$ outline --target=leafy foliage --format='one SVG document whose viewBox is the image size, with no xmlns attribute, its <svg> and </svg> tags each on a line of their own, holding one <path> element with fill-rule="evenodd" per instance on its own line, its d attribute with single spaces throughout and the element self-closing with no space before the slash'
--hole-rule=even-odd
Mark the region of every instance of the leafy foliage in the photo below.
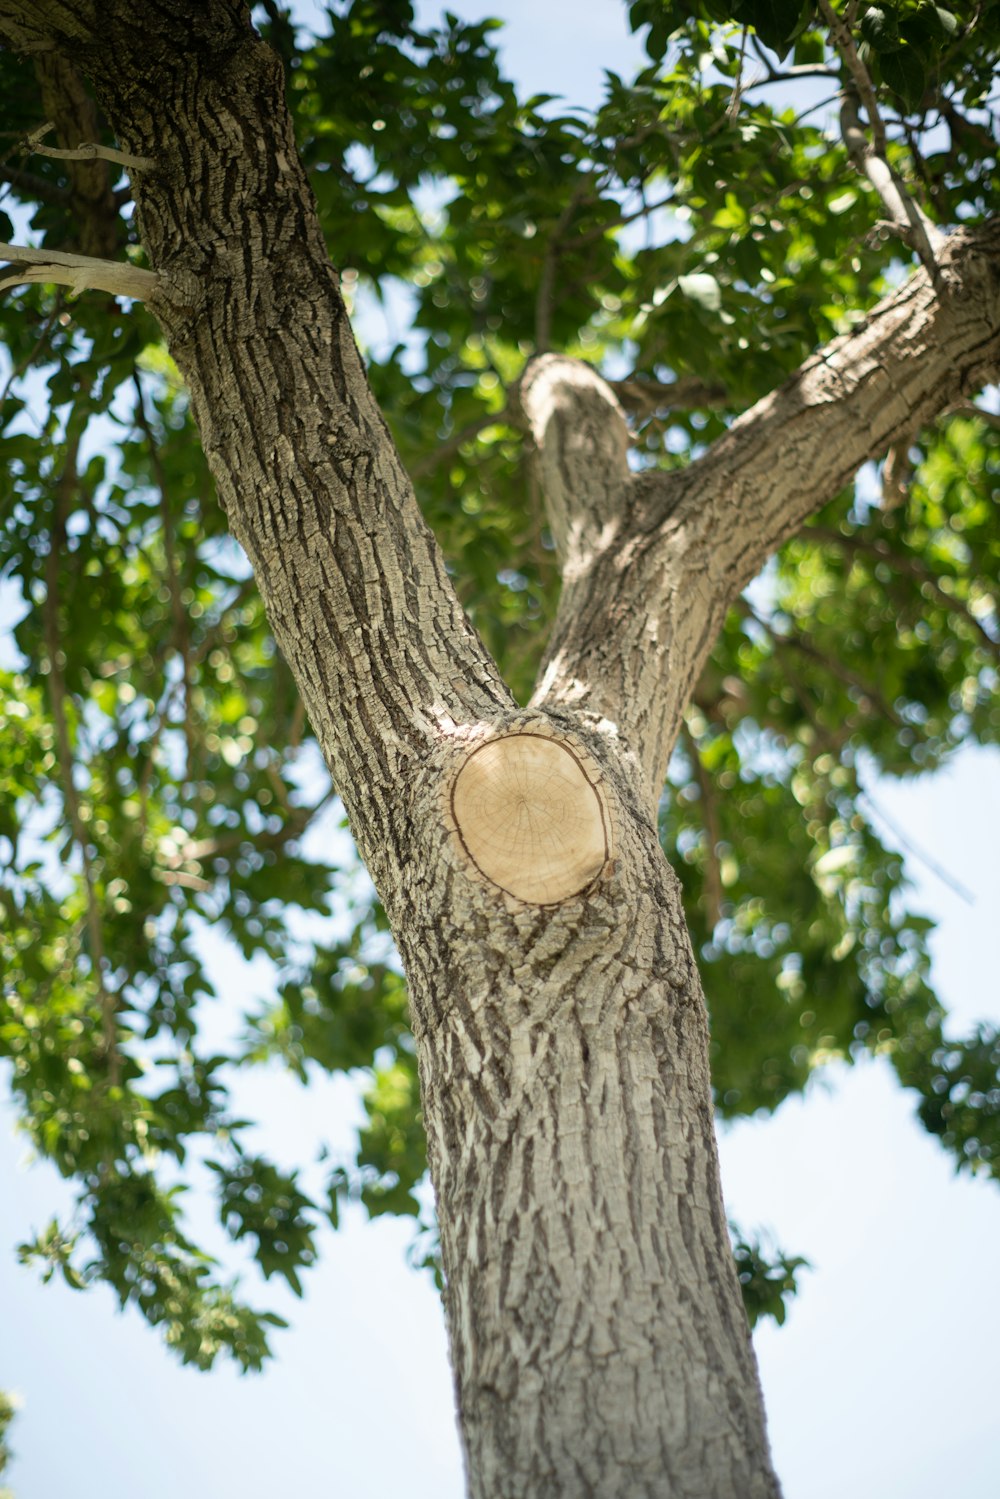
<svg viewBox="0 0 1000 1499">
<path fill-rule="evenodd" d="M 35 286 L 0 301 L 0 335 L 9 359 L 0 420 L 0 575 L 19 616 L 0 686 L 0 1045 L 29 1140 L 79 1191 L 75 1216 L 22 1245 L 22 1258 L 78 1287 L 102 1278 L 153 1322 L 183 1359 L 206 1368 L 221 1351 L 256 1369 L 278 1317 L 253 1310 L 183 1227 L 183 1172 L 207 1165 L 225 1235 L 298 1293 L 324 1216 L 336 1224 L 343 1199 L 419 1219 L 421 1261 L 434 1265 L 416 1066 L 402 982 L 380 910 L 348 855 L 335 859 L 337 806 L 241 555 L 229 540 L 174 367 L 144 309 Z M 518 695 L 527 697 L 559 588 L 541 503 L 507 393 L 533 351 L 554 346 L 601 364 L 631 410 L 637 466 L 682 465 L 834 334 L 853 327 L 904 270 L 911 252 L 872 227 L 884 211 L 816 103 L 855 83 L 821 6 L 783 0 L 636 0 L 626 9 L 650 60 L 631 81 L 611 74 L 595 114 L 521 96 L 501 71 L 489 21 L 419 30 L 408 0 L 336 0 L 317 38 L 272 5 L 258 19 L 285 62 L 288 99 L 332 254 L 366 342 L 371 378 L 470 613 Z M 884 1054 L 920 1100 L 919 1115 L 963 1168 L 1000 1174 L 1000 1053 L 992 1029 L 956 1039 L 929 980 L 928 922 L 908 910 L 902 859 L 881 842 L 868 788 L 874 777 L 935 769 L 963 742 L 998 743 L 999 543 L 992 515 L 1000 462 L 997 422 L 972 407 L 915 436 L 911 448 L 820 512 L 732 613 L 695 694 L 661 805 L 663 842 L 680 870 L 711 1009 L 717 1106 L 726 1117 L 774 1109 L 828 1058 Z M 929 216 L 945 226 L 997 213 L 996 3 L 955 9 L 902 0 L 859 9 L 850 41 L 876 92 L 892 169 Z M 365 1119 L 353 1158 L 334 1161 L 323 1203 L 245 1141 L 229 1095 L 235 1069 L 268 1062 L 363 1077 Z M 0 53 L 10 218 L 51 246 L 73 247 L 83 232 L 71 165 L 20 150 L 43 114 L 32 68 Z M 210 928 L 264 968 L 264 998 L 220 1040 L 204 933 Z M 782 1316 L 802 1262 L 736 1231 L 736 1255 L 750 1316 Z M 95 227 L 125 247 L 135 242 L 125 185 L 112 182 L 121 216 Z M 821 92 L 797 99 L 804 74 Z M 347 933 L 334 941 L 331 902 Z"/>
<path fill-rule="evenodd" d="M 15 1417 L 17 1409 L 17 1403 L 14 1397 L 7 1392 L 0 1390 L 0 1477 L 2 1477 L 13 1456 L 8 1441 L 8 1430 Z M 7 1487 L 0 1488 L 0 1499 L 12 1499 L 12 1493 Z"/>
<path fill-rule="evenodd" d="M 779 1251 L 769 1248 L 760 1237 L 746 1238 L 737 1230 L 734 1234 L 734 1254 L 745 1307 L 752 1329 L 762 1317 L 771 1316 L 779 1325 L 783 1325 L 787 1311 L 787 1298 L 797 1293 L 797 1272 L 809 1266 L 809 1262 L 800 1256 L 790 1257 Z"/>
</svg>

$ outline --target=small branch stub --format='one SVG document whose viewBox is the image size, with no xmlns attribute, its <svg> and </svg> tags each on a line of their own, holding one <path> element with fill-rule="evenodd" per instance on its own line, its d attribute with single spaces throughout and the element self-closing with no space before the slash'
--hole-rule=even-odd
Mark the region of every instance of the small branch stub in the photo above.
<svg viewBox="0 0 1000 1499">
<path fill-rule="evenodd" d="M 468 872 L 527 904 L 553 906 L 582 893 L 595 881 L 612 857 L 612 818 L 598 767 L 583 750 L 543 732 L 517 731 L 486 740 L 466 755 L 450 787 L 450 819 Z"/>
</svg>

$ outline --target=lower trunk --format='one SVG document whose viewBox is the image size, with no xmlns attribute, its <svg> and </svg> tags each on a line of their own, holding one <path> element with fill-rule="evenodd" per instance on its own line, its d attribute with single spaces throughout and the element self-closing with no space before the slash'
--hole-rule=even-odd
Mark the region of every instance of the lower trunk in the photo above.
<svg viewBox="0 0 1000 1499">
<path fill-rule="evenodd" d="M 760 1389 L 721 1199 L 711 1102 L 705 1008 L 681 908 L 679 884 L 662 856 L 652 819 L 631 799 L 623 776 L 612 773 L 607 797 L 616 805 L 616 859 L 590 889 L 550 907 L 530 906 L 455 869 L 454 846 L 446 837 L 439 863 L 430 837 L 410 864 L 394 915 L 410 981 L 447 1285 L 446 1301 L 462 1431 L 474 1499 L 535 1499 L 579 1496 L 775 1496 L 779 1492 L 768 1454 Z"/>
</svg>

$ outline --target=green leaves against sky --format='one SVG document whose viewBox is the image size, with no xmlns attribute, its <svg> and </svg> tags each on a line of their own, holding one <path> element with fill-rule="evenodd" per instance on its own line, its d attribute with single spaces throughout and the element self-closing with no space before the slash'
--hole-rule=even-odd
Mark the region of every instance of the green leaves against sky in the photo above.
<svg viewBox="0 0 1000 1499">
<path fill-rule="evenodd" d="M 182 390 L 145 310 L 37 286 L 0 300 L 0 338 L 8 350 L 0 431 L 0 569 L 19 620 L 0 682 L 0 1046 L 31 1145 L 77 1188 L 77 1211 L 22 1246 L 23 1257 L 79 1286 L 101 1278 L 159 1327 L 184 1359 L 206 1367 L 223 1349 L 249 1369 L 265 1358 L 267 1324 L 189 1233 L 183 1190 L 215 1195 L 220 1232 L 299 1293 L 320 1222 L 355 1197 L 371 1211 L 420 1214 L 425 1157 L 405 991 L 380 912 L 337 827 L 339 812 L 239 550 L 228 540 Z M 638 466 L 682 465 L 833 334 L 852 328 L 910 266 L 911 252 L 873 227 L 885 214 L 830 125 L 843 70 L 815 5 L 772 0 L 622 6 L 622 24 L 643 29 L 650 60 L 634 80 L 611 75 L 596 115 L 519 93 L 500 71 L 491 21 L 418 32 L 406 0 L 336 3 L 321 37 L 257 13 L 286 64 L 288 96 L 334 260 L 367 342 L 371 378 L 468 610 L 522 700 L 526 699 L 559 587 L 540 498 L 506 393 L 536 348 L 558 348 L 601 364 L 630 408 Z M 773 1109 L 827 1058 L 884 1054 L 960 1167 L 1000 1174 L 998 1039 L 985 1025 L 967 1039 L 952 1034 L 930 982 L 926 921 L 909 911 L 900 856 L 882 846 L 865 788 L 876 777 L 934 769 L 961 744 L 998 742 L 998 424 L 969 408 L 914 436 L 912 449 L 825 508 L 733 611 L 695 694 L 661 805 L 664 845 L 680 871 L 710 1006 L 717 1104 L 724 1117 Z M 996 4 L 948 8 L 908 1 L 857 9 L 852 39 L 878 90 L 892 165 L 929 216 L 944 227 L 996 214 Z M 270 1063 L 361 1078 L 367 1118 L 351 1158 L 327 1160 L 323 1200 L 254 1147 L 229 1098 L 235 1069 Z M 32 234 L 60 250 L 80 244 L 79 202 L 66 164 L 25 153 L 19 142 L 45 117 L 31 66 L 0 54 L 4 172 L 0 239 Z M 738 1236 L 737 1252 L 750 1312 L 781 1316 L 799 1261 Z M 216 994 L 206 953 L 209 930 L 256 963 L 250 995 Z M 114 180 L 116 216 L 96 226 L 123 254 L 136 253 L 126 185 Z"/>
</svg>

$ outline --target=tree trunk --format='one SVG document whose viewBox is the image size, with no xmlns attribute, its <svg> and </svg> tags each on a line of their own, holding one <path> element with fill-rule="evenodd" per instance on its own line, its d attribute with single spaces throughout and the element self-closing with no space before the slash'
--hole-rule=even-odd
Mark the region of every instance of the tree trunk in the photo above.
<svg viewBox="0 0 1000 1499">
<path fill-rule="evenodd" d="M 471 1494 L 494 1499 L 534 1496 L 765 1496 L 779 1493 L 768 1457 L 760 1390 L 726 1225 L 713 1127 L 705 1008 L 682 913 L 679 884 L 663 858 L 645 791 L 614 742 L 530 712 L 495 725 L 490 734 L 550 736 L 596 770 L 610 815 L 609 857 L 591 886 L 553 906 L 531 905 L 505 892 L 474 868 L 440 813 L 440 770 L 434 764 L 415 795 L 416 839 L 393 902 L 393 918 L 409 981 L 447 1282 L 446 1304 Z M 520 787 L 519 797 L 545 829 L 546 783 Z M 461 774 L 469 751 L 458 752 L 452 774 Z"/>
<path fill-rule="evenodd" d="M 627 436 L 612 395 L 593 373 L 556 357 L 537 361 L 522 384 L 565 578 L 559 618 L 531 709 L 520 711 L 464 615 L 366 382 L 291 133 L 280 66 L 230 0 L 0 0 L 0 34 L 24 50 L 65 49 L 90 73 L 122 147 L 158 164 L 133 178 L 143 241 L 161 284 L 152 304 L 188 386 L 209 462 L 387 912 L 407 970 L 447 1282 L 446 1305 L 471 1493 L 484 1499 L 654 1495 L 679 1499 L 775 1495 L 759 1386 L 727 1233 L 713 1130 L 705 1009 L 674 877 L 658 845 L 656 803 L 683 706 L 726 609 L 765 557 L 868 458 L 958 397 L 998 361 L 1000 308 L 992 238 L 954 237 L 946 300 L 919 275 L 880 308 L 866 330 L 834 344 L 682 475 L 633 479 L 624 464 Z"/>
</svg>

